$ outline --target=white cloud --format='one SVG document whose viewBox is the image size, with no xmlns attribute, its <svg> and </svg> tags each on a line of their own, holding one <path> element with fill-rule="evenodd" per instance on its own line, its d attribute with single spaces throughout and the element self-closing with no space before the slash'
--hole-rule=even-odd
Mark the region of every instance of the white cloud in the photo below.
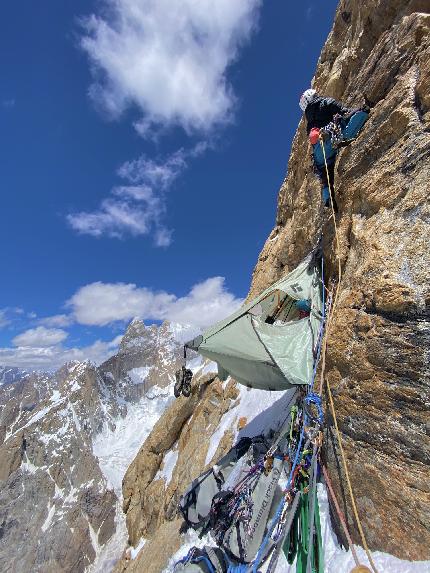
<svg viewBox="0 0 430 573">
<path fill-rule="evenodd" d="M 118 321 L 125 321 L 137 316 L 147 320 L 167 320 L 191 325 L 202 329 L 226 316 L 239 307 L 242 301 L 226 290 L 223 277 L 214 277 L 194 285 L 188 294 L 181 298 L 163 291 L 155 292 L 143 287 L 138 287 L 134 284 L 95 282 L 80 288 L 67 303 L 71 309 L 76 321 L 82 324 L 103 326 Z"/>
<path fill-rule="evenodd" d="M 19 322 L 23 314 L 25 314 L 24 310 L 20 307 L 5 307 L 0 309 L 0 328 L 3 328 L 17 322 Z"/>
<path fill-rule="evenodd" d="M 230 314 L 243 302 L 227 290 L 222 277 L 213 277 L 194 285 L 186 295 L 181 297 L 162 291 L 158 292 L 132 284 L 95 282 L 84 286 L 77 291 L 66 304 L 70 309 L 70 314 L 60 314 L 38 319 L 44 324 L 25 331 L 13 338 L 12 342 L 15 347 L 0 348 L 0 364 L 38 370 L 53 370 L 70 360 L 90 360 L 99 364 L 115 353 L 122 336 L 116 336 L 113 340 L 106 342 L 98 340 L 89 346 L 66 348 L 62 344 L 68 335 L 64 329 L 54 327 L 66 326 L 75 321 L 83 325 L 94 326 L 103 326 L 119 322 L 126 322 L 137 315 L 146 321 L 165 320 L 190 325 L 196 329 L 201 330 Z"/>
<path fill-rule="evenodd" d="M 41 318 L 37 321 L 42 325 L 49 327 L 65 327 L 69 326 L 73 323 L 73 319 L 69 315 L 63 314 L 58 314 L 52 316 Z"/>
<path fill-rule="evenodd" d="M 88 55 L 94 80 L 89 92 L 97 106 L 105 110 L 112 118 L 119 118 L 129 107 L 138 111 L 139 117 L 134 123 L 136 130 L 145 137 L 154 137 L 172 127 L 181 127 L 190 135 L 200 134 L 207 140 L 213 139 L 217 127 L 225 124 L 232 119 L 236 98 L 227 78 L 228 68 L 237 58 L 240 50 L 250 38 L 257 25 L 261 0 L 182 0 L 176 3 L 169 0 L 102 0 L 100 12 L 82 20 L 81 46 Z M 205 140 L 190 150 L 180 149 L 162 161 L 141 157 L 123 164 L 117 173 L 129 184 L 115 188 L 94 210 L 85 210 L 67 215 L 68 222 L 77 233 L 98 237 L 151 236 L 158 247 L 168 247 L 172 240 L 172 230 L 167 228 L 164 220 L 166 212 L 166 193 L 176 179 L 187 167 L 188 160 L 202 154 L 210 146 Z"/>
<path fill-rule="evenodd" d="M 0 348 L 0 364 L 8 366 L 14 366 L 26 369 L 35 370 L 53 370 L 57 369 L 70 360 L 77 360 L 82 361 L 87 359 L 99 364 L 115 353 L 122 336 L 118 336 L 110 342 L 104 342 L 99 340 L 88 346 L 79 348 L 75 347 L 71 348 L 65 348 L 61 345 L 57 345 L 46 347 L 36 347 Z"/>
<path fill-rule="evenodd" d="M 176 179 L 187 167 L 187 160 L 203 153 L 209 145 L 201 141 L 189 150 L 180 149 L 163 160 L 155 160 L 142 156 L 135 160 L 126 162 L 119 167 L 118 173 L 128 184 L 115 187 L 108 198 L 104 199 L 96 210 L 91 212 L 80 212 L 68 215 L 67 219 L 72 228 L 81 234 L 86 234 L 96 237 L 106 236 L 114 238 L 122 238 L 127 234 L 133 236 L 152 235 L 156 246 L 161 247 L 166 247 L 170 245 L 173 232 L 164 225 L 163 218 L 166 211 L 166 193 Z"/>
<path fill-rule="evenodd" d="M 142 156 L 136 160 L 126 162 L 119 168 L 118 173 L 121 177 L 132 183 L 143 183 L 150 187 L 155 187 L 161 190 L 166 190 L 187 166 L 186 160 L 188 155 L 195 154 L 196 146 L 192 151 L 188 153 L 181 149 L 172 154 L 163 162 L 157 162 L 144 156 Z M 200 144 L 197 149 L 203 149 Z"/>
<path fill-rule="evenodd" d="M 13 338 L 12 342 L 15 346 L 24 347 L 49 347 L 60 343 L 66 339 L 69 333 L 61 329 L 53 328 L 50 329 L 43 326 L 38 326 L 38 327 L 27 330 Z"/>
<path fill-rule="evenodd" d="M 0 328 L 2 328 L 10 324 L 11 321 L 10 320 L 6 315 L 7 313 L 7 309 L 0 309 Z"/>
<path fill-rule="evenodd" d="M 161 212 L 159 200 L 153 196 L 151 191 L 151 196 L 146 195 L 143 199 L 143 192 L 139 202 L 134 202 L 126 199 L 122 200 L 114 198 L 108 198 L 103 200 L 99 208 L 93 212 L 80 212 L 68 215 L 67 219 L 72 228 L 81 234 L 86 234 L 98 237 L 105 235 L 114 238 L 121 238 L 127 233 L 133 236 L 146 235 L 150 233 L 153 225 L 159 219 Z M 137 195 L 137 190 L 134 186 L 134 191 Z"/>
<path fill-rule="evenodd" d="M 171 244 L 173 231 L 163 227 L 161 227 L 156 230 L 154 238 L 154 242 L 157 247 L 167 247 Z"/>
<path fill-rule="evenodd" d="M 169 0 L 104 0 L 103 16 L 92 15 L 83 21 L 84 35 L 80 43 L 89 56 L 95 80 L 90 89 L 90 94 L 94 101 L 113 117 L 119 117 L 129 106 L 137 106 L 143 116 L 135 125 L 140 133 L 147 134 L 158 128 L 179 125 L 189 132 L 207 132 L 215 126 L 230 121 L 235 103 L 235 96 L 226 76 L 229 65 L 237 58 L 239 50 L 249 39 L 257 24 L 261 0 L 182 0 L 176 3 Z"/>
</svg>

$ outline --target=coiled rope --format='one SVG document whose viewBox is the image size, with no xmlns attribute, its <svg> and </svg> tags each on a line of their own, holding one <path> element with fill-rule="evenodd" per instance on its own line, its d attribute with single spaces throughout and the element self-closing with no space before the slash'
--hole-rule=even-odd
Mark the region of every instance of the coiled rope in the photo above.
<svg viewBox="0 0 430 573">
<path fill-rule="evenodd" d="M 333 203 L 333 192 L 331 186 L 323 139 L 320 134 L 319 141 L 322 149 L 324 160 L 330 197 L 330 202 L 335 231 L 336 251 L 336 255 L 338 266 L 338 275 L 336 284 L 331 312 L 328 317 L 322 351 L 320 386 L 319 392 L 321 396 L 322 394 L 324 383 L 326 357 L 327 341 L 336 307 L 338 300 L 339 290 L 342 274 L 340 255 L 339 239 Z M 342 462 L 350 496 L 354 515 L 360 535 L 360 537 L 370 565 L 374 573 L 378 573 L 370 552 L 358 512 L 349 472 L 344 451 L 342 437 L 339 430 L 335 408 L 329 380 L 327 377 L 325 379 L 333 421 L 341 455 Z M 352 553 L 358 568 L 360 565 L 355 552 Z"/>
</svg>

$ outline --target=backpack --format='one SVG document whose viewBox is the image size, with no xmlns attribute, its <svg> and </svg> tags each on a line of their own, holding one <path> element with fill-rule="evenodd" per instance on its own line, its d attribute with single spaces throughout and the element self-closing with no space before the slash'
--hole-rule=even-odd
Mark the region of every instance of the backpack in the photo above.
<svg viewBox="0 0 430 573">
<path fill-rule="evenodd" d="M 238 461 L 248 454 L 244 462 L 248 467 L 263 459 L 264 455 L 269 449 L 269 445 L 263 436 L 257 436 L 252 438 L 244 437 L 214 466 L 202 474 L 191 483 L 181 497 L 179 503 L 179 509 L 188 527 L 195 529 L 202 537 L 208 529 L 213 498 L 220 492 L 228 479 L 236 468 Z"/>
<path fill-rule="evenodd" d="M 279 482 L 283 471 L 284 461 L 282 457 L 275 457 L 269 471 L 259 470 L 248 483 L 244 482 L 242 488 L 238 491 L 223 491 L 216 495 L 212 503 L 210 526 L 217 543 L 226 553 L 228 557 L 243 563 L 249 563 L 254 560 L 261 546 L 270 523 L 275 513 L 283 495 Z M 264 560 L 271 550 L 273 544 L 270 539 L 264 549 L 264 555 L 260 557 Z"/>
</svg>

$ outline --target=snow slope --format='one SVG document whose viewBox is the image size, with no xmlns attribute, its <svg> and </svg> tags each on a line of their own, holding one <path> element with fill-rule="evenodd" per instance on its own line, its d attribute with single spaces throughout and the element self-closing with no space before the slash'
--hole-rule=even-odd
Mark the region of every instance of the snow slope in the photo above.
<svg viewBox="0 0 430 573">
<path fill-rule="evenodd" d="M 128 537 L 124 515 L 122 511 L 122 479 L 127 469 L 164 410 L 174 398 L 173 393 L 173 385 L 162 389 L 154 386 L 139 402 L 127 405 L 127 416 L 115 420 L 115 429 L 110 429 L 107 424 L 101 433 L 96 436 L 93 441 L 93 451 L 99 461 L 100 467 L 109 484 L 115 491 L 119 500 L 117 506 L 116 531 L 107 544 L 101 548 L 93 564 L 87 569 L 87 573 L 109 573 L 117 562 L 127 544 Z M 143 539 L 138 548 L 132 552 L 132 557 L 136 557 L 143 545 Z"/>
</svg>

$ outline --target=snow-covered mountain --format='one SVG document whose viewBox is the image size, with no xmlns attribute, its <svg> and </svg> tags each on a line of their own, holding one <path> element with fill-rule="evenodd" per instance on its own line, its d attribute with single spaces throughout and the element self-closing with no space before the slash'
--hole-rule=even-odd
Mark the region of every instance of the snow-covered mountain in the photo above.
<svg viewBox="0 0 430 573">
<path fill-rule="evenodd" d="M 26 371 L 16 367 L 6 367 L 0 366 L 0 385 L 13 383 L 24 377 L 27 373 Z"/>
<path fill-rule="evenodd" d="M 166 323 L 147 327 L 136 318 L 128 327 L 117 354 L 98 367 L 88 362 L 70 362 L 55 373 L 29 373 L 13 368 L 0 368 L 0 570 L 18 572 L 83 572 L 93 563 L 92 571 L 106 571 L 105 563 L 112 551 L 116 558 L 126 539 L 121 509 L 121 481 L 126 469 L 162 411 L 172 398 L 172 384 L 174 372 L 182 361 L 181 335 L 187 329 Z"/>
</svg>

